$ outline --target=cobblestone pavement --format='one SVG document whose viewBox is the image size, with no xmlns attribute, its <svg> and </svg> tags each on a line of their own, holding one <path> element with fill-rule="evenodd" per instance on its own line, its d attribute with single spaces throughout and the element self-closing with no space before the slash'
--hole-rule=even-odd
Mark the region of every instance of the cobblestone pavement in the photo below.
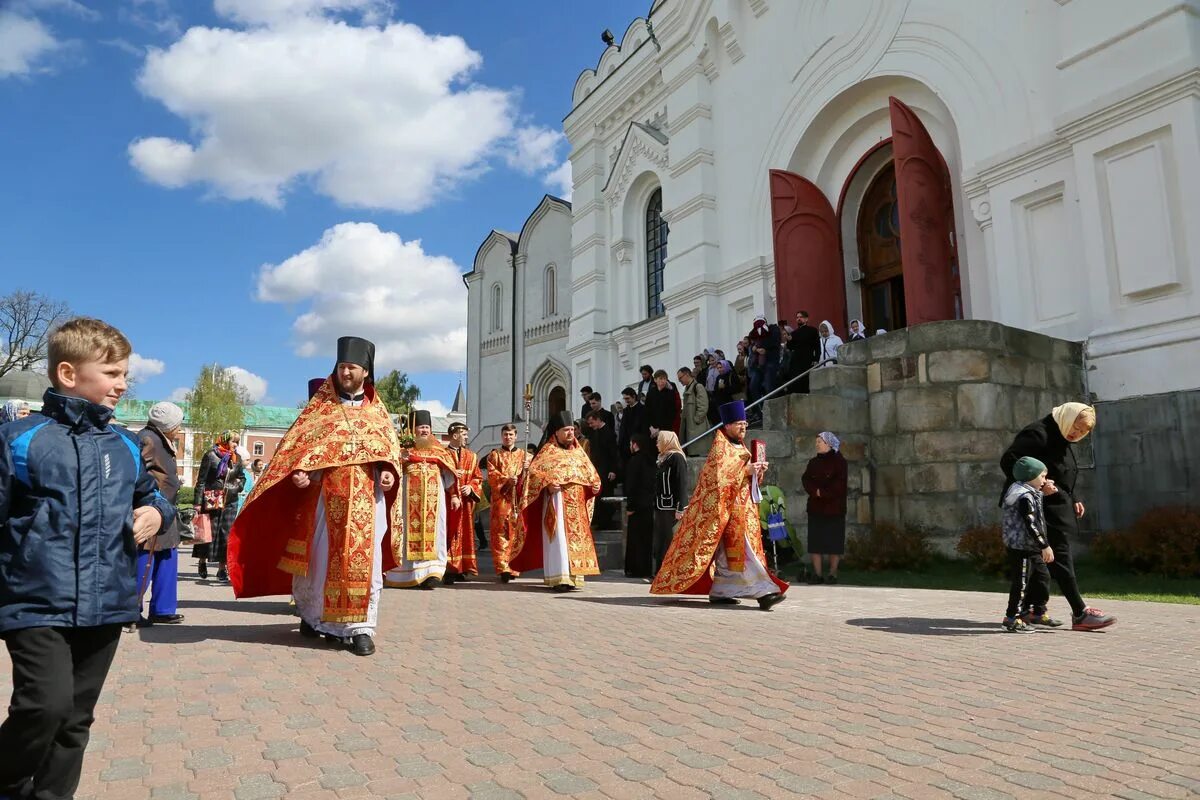
<svg viewBox="0 0 1200 800">
<path fill-rule="evenodd" d="M 198 584 L 188 575 L 181 580 L 182 626 L 157 626 L 125 637 L 99 707 L 80 799 L 266 798 L 652 798 L 1011 798 L 1056 797 L 1184 798 L 1200 795 L 1200 615 L 1195 607 L 1133 603 L 1104 603 L 1122 622 L 1106 633 L 1049 631 L 1027 636 L 1003 635 L 997 623 L 1005 600 L 1001 595 L 798 585 L 775 611 L 711 607 L 701 599 L 650 598 L 645 583 L 621 580 L 590 582 L 585 592 L 558 596 L 525 580 L 505 587 L 489 579 L 432 592 L 385 590 L 377 656 L 363 659 L 301 638 L 285 601 L 235 601 L 226 586 Z"/>
</svg>

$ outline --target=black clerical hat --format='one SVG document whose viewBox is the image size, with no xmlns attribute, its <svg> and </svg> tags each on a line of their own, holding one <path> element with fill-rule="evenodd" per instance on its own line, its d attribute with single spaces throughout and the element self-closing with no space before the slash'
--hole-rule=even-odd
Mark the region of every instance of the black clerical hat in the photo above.
<svg viewBox="0 0 1200 800">
<path fill-rule="evenodd" d="M 358 365 L 367 370 L 367 380 L 373 383 L 374 379 L 374 361 L 375 347 L 373 343 L 366 339 L 350 336 L 338 338 L 337 347 L 337 358 L 336 363 L 349 363 Z"/>
<path fill-rule="evenodd" d="M 430 412 L 426 410 L 415 410 L 413 413 L 413 429 L 421 425 L 428 425 L 432 427 L 432 420 Z"/>
<path fill-rule="evenodd" d="M 547 426 L 548 433 L 552 435 L 563 428 L 569 427 L 573 427 L 575 423 L 570 412 L 566 411 L 561 411 L 551 416 Z"/>
<path fill-rule="evenodd" d="M 308 385 L 308 396 L 310 400 L 322 387 L 327 379 L 328 378 L 322 377 L 320 378 L 314 378 L 309 380 Z"/>
</svg>

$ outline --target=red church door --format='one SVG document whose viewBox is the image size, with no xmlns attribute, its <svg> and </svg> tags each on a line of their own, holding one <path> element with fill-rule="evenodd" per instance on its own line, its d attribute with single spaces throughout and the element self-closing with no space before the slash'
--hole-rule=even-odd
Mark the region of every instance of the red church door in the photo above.
<svg viewBox="0 0 1200 800">
<path fill-rule="evenodd" d="M 782 170 L 771 170 L 769 176 L 771 199 L 778 318 L 792 321 L 797 311 L 804 309 L 817 321 L 828 319 L 840 330 L 844 328 L 846 315 L 845 281 L 840 248 L 840 231 L 833 207 L 817 186 L 800 175 Z"/>
<path fill-rule="evenodd" d="M 892 96 L 890 107 L 903 281 L 904 305 L 906 324 L 911 325 L 957 318 L 961 313 L 953 239 L 954 235 L 952 193 L 948 169 L 928 132 L 915 113 L 902 102 Z"/>
</svg>

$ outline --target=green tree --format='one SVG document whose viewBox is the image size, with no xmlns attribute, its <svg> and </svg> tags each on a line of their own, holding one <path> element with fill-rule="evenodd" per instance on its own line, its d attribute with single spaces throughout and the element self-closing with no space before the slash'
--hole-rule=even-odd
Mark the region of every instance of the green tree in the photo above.
<svg viewBox="0 0 1200 800">
<path fill-rule="evenodd" d="M 395 415 L 406 416 L 416 402 L 420 395 L 419 387 L 410 383 L 406 373 L 394 370 L 374 383 L 378 397 L 383 400 L 389 412 Z"/>
<path fill-rule="evenodd" d="M 250 403 L 245 391 L 225 368 L 217 364 L 203 366 L 192 389 L 187 395 L 189 424 L 205 444 L 210 444 L 220 432 L 227 430 L 241 430 L 245 424 L 243 406 Z"/>
</svg>

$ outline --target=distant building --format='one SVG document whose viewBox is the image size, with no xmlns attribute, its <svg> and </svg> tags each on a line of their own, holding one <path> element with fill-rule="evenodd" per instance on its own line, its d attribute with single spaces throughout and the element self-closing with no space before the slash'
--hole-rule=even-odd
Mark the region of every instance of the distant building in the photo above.
<svg viewBox="0 0 1200 800">
<path fill-rule="evenodd" d="M 283 437 L 300 413 L 300 409 L 288 407 L 252 405 L 243 407 L 245 423 L 241 433 L 241 443 L 250 454 L 251 463 L 254 459 L 261 459 L 266 465 L 274 454 Z M 178 456 L 179 475 L 185 486 L 195 485 L 196 472 L 204 453 L 212 446 L 212 442 L 199 440 L 198 435 L 190 428 L 188 416 L 188 402 L 178 402 L 185 415 L 183 425 L 175 437 L 174 445 Z M 153 400 L 123 400 L 117 407 L 115 416 L 118 423 L 134 431 L 141 430 L 146 424 L 150 407 L 159 401 Z"/>
</svg>

